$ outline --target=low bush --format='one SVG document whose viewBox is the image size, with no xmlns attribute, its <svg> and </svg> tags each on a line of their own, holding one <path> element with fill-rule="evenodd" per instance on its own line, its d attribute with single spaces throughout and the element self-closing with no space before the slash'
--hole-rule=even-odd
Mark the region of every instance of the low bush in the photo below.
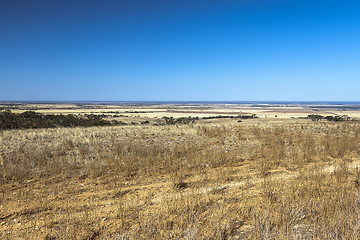
<svg viewBox="0 0 360 240">
<path fill-rule="evenodd" d="M 81 127 L 100 126 L 123 125 L 125 124 L 120 121 L 107 121 L 103 119 L 106 115 L 96 115 L 92 114 L 86 115 L 84 117 L 71 114 L 65 115 L 57 115 L 51 114 L 47 115 L 40 113 L 32 111 L 26 111 L 22 113 L 14 113 L 9 110 L 0 112 L 0 129 L 4 130 L 9 129 L 17 129 L 40 128 L 45 128 L 68 127 Z"/>
</svg>

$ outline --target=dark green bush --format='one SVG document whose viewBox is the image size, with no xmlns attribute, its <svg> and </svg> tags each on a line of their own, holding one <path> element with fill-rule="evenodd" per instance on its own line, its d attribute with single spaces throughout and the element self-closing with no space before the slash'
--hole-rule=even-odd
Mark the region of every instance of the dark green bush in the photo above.
<svg viewBox="0 0 360 240">
<path fill-rule="evenodd" d="M 31 111 L 27 111 L 19 114 L 13 113 L 9 110 L 0 112 L 0 129 L 4 130 L 7 129 L 15 129 L 38 128 L 45 128 L 68 127 L 80 127 L 101 126 L 120 125 L 124 125 L 124 123 L 120 121 L 107 121 L 102 119 L 105 117 L 105 115 L 96 115 L 92 114 L 83 116 L 85 117 L 77 116 L 72 114 L 66 115 L 53 115 L 55 114 L 45 115 L 37 112 Z"/>
</svg>

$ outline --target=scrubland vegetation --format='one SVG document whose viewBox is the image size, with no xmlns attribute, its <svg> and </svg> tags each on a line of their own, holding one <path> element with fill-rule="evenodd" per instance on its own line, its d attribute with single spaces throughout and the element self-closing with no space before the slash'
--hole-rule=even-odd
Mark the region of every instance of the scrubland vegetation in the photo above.
<svg viewBox="0 0 360 240">
<path fill-rule="evenodd" d="M 7 239 L 320 239 L 360 239 L 360 234 L 360 141 L 360 122 L 313 122 L 308 119 L 294 119 L 273 121 L 262 119 L 249 119 L 239 123 L 231 118 L 219 121 L 209 122 L 198 121 L 193 124 L 152 126 L 148 125 L 38 129 L 6 130 L 0 131 L 0 239 Z"/>
<path fill-rule="evenodd" d="M 356 120 L 351 118 L 346 115 L 340 116 L 324 116 L 316 114 L 311 114 L 313 115 L 308 115 L 307 119 L 308 118 L 311 119 L 313 121 L 319 121 L 325 119 L 328 121 L 333 121 L 337 122 L 341 121 L 345 121 Z"/>
<path fill-rule="evenodd" d="M 115 120 L 111 121 L 103 120 L 107 115 L 102 115 L 88 114 L 84 116 L 79 116 L 71 114 L 66 115 L 58 114 L 47 114 L 47 115 L 37 112 L 31 111 L 27 111 L 20 113 L 14 113 L 9 110 L 0 112 L 0 130 L 11 129 L 44 128 L 69 127 L 78 127 L 103 126 L 120 125 L 124 125 L 124 123 Z"/>
<path fill-rule="evenodd" d="M 79 115 L 69 114 L 65 115 L 61 114 L 43 114 L 39 112 L 31 111 L 25 111 L 21 113 L 14 113 L 10 110 L 0 111 L 0 130 L 13 129 L 25 129 L 46 128 L 69 127 L 80 127 L 103 126 L 130 125 L 143 124 L 150 124 L 150 121 L 146 120 L 139 123 L 137 122 L 129 122 L 128 116 L 124 115 L 119 115 L 118 112 L 110 111 L 106 112 L 107 114 L 112 113 L 115 115 L 95 114 L 77 114 Z M 199 117 L 183 117 L 177 118 L 164 116 L 164 117 L 155 123 L 154 125 L 164 125 L 187 124 L 194 123 L 200 119 Z M 234 119 L 244 119 L 257 118 L 256 114 L 250 115 L 226 116 L 221 115 L 215 116 L 203 117 L 202 119 L 223 119 L 227 118 Z M 126 122 L 115 120 L 109 120 L 110 117 L 115 118 L 123 117 L 128 118 Z M 140 111 L 131 111 L 131 113 L 140 113 Z"/>
</svg>

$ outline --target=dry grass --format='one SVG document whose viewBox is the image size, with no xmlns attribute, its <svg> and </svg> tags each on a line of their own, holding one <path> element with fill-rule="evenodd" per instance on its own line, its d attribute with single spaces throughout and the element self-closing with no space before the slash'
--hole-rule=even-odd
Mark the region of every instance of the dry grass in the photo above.
<svg viewBox="0 0 360 240">
<path fill-rule="evenodd" d="M 238 123 L 234 120 L 212 123 L 198 123 L 190 125 L 160 126 L 134 126 L 91 128 L 16 130 L 0 132 L 0 239 L 212 239 L 360 239 L 360 224 L 360 171 L 356 168 L 360 162 L 360 124 L 356 122 L 321 122 L 315 123 L 305 120 L 291 120 L 271 121 L 258 119 Z"/>
</svg>

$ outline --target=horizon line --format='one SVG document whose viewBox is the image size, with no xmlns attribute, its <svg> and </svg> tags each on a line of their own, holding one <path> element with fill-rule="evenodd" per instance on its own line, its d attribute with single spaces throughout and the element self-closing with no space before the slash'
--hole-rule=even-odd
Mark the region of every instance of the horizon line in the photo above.
<svg viewBox="0 0 360 240">
<path fill-rule="evenodd" d="M 356 101 L 348 100 L 0 100 L 0 104 L 11 103 L 25 103 L 42 104 L 53 103 L 51 104 L 62 103 L 226 103 L 230 104 L 263 103 L 353 103 L 360 104 L 360 100 L 354 100 Z"/>
</svg>

